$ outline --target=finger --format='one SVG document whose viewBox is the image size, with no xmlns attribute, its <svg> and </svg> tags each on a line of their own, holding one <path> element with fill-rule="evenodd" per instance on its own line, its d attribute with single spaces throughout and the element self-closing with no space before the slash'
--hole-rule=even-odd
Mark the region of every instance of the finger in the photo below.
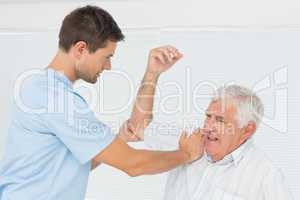
<svg viewBox="0 0 300 200">
<path fill-rule="evenodd" d="M 172 61 L 175 63 L 183 57 L 183 54 L 179 54 L 177 55 L 176 55 L 174 60 Z"/>
<path fill-rule="evenodd" d="M 162 50 L 166 53 L 165 54 L 168 52 L 167 56 L 170 57 L 171 57 L 172 61 L 173 64 L 179 60 L 179 59 L 183 57 L 183 54 L 179 52 L 179 50 L 173 46 L 169 45 L 168 45 L 155 49 L 158 50 Z M 167 51 L 167 52 L 165 51 L 166 49 Z M 170 60 L 169 62 L 171 62 Z"/>
<path fill-rule="evenodd" d="M 176 48 L 172 47 L 167 47 L 165 48 L 172 57 L 175 57 L 177 54 L 178 50 Z"/>
<path fill-rule="evenodd" d="M 168 48 L 167 50 L 172 60 L 172 62 L 173 62 L 180 57 L 181 57 L 181 55 L 177 49 L 172 48 Z"/>
<path fill-rule="evenodd" d="M 173 62 L 175 58 L 180 57 L 180 53 L 179 53 L 178 49 L 175 48 L 175 47 L 168 45 L 163 47 L 160 49 L 164 50 L 165 53 L 168 53 L 169 57 L 172 59 L 172 63 Z"/>
<path fill-rule="evenodd" d="M 181 57 L 182 57 L 182 54 L 180 53 L 178 49 L 172 46 L 167 46 L 166 49 L 170 52 L 171 52 L 174 57 L 174 58 Z"/>
<path fill-rule="evenodd" d="M 187 132 L 185 131 L 183 131 L 181 135 L 180 140 L 183 139 L 187 138 Z"/>
<path fill-rule="evenodd" d="M 194 132 L 189 136 L 192 137 L 196 137 L 201 136 L 198 132 Z"/>
<path fill-rule="evenodd" d="M 171 55 L 173 54 L 166 49 L 167 48 L 163 48 L 159 49 L 159 50 L 168 61 L 170 63 L 174 62 L 173 61 L 173 56 L 175 55 Z"/>
<path fill-rule="evenodd" d="M 132 131 L 130 132 L 135 132 L 135 128 L 130 119 L 129 118 L 126 122 L 126 123 L 128 130 Z"/>
<path fill-rule="evenodd" d="M 144 140 L 143 136 L 141 136 L 137 133 L 135 131 L 134 135 L 137 139 L 139 141 L 143 141 Z"/>
<path fill-rule="evenodd" d="M 141 139 L 136 135 L 131 135 L 131 140 L 132 142 L 141 141 Z"/>
<path fill-rule="evenodd" d="M 184 55 L 179 52 L 173 52 L 171 53 L 172 57 L 172 60 L 173 64 L 177 62 L 177 61 L 183 57 L 183 56 Z"/>
<path fill-rule="evenodd" d="M 193 133 L 198 134 L 203 134 L 203 130 L 200 128 L 198 128 L 194 130 Z"/>
<path fill-rule="evenodd" d="M 201 140 L 203 143 L 204 140 L 203 139 L 204 135 L 200 133 L 196 132 L 197 133 L 194 133 L 190 136 L 192 140 Z"/>
<path fill-rule="evenodd" d="M 172 55 L 174 56 L 172 57 L 178 57 L 179 53 L 179 51 L 175 48 L 167 48 L 167 49 L 171 54 Z"/>
<path fill-rule="evenodd" d="M 164 54 L 162 54 L 159 50 L 158 52 L 153 54 L 153 57 L 159 60 L 161 63 L 166 64 L 167 62 L 167 58 L 165 58 Z"/>
<path fill-rule="evenodd" d="M 168 50 L 174 52 L 179 50 L 175 47 L 171 45 L 167 45 L 162 48 L 166 48 Z"/>
</svg>

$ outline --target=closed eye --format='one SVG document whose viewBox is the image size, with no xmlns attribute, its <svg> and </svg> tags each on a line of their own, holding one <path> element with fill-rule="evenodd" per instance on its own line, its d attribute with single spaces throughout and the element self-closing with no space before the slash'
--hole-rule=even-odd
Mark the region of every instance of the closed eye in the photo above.
<svg viewBox="0 0 300 200">
<path fill-rule="evenodd" d="M 105 58 L 107 59 L 111 59 L 109 58 L 113 57 L 113 54 L 110 54 L 110 55 Z"/>
</svg>

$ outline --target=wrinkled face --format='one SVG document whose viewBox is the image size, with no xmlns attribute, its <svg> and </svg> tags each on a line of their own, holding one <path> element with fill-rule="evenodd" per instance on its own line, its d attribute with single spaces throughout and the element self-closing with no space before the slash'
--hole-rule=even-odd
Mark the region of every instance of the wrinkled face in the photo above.
<svg viewBox="0 0 300 200">
<path fill-rule="evenodd" d="M 225 156 L 233 151 L 243 143 L 247 139 L 243 135 L 243 129 L 238 128 L 238 123 L 236 119 L 236 106 L 228 99 L 223 101 L 219 100 L 212 101 L 209 106 L 206 113 L 206 117 L 204 125 L 205 139 L 205 150 L 208 155 L 211 156 L 214 161 L 222 160 Z"/>
<path fill-rule="evenodd" d="M 103 71 L 106 70 L 110 70 L 111 68 L 111 58 L 114 54 L 117 44 L 116 42 L 108 41 L 107 40 L 107 45 L 103 48 L 99 48 L 98 50 L 93 53 L 90 53 L 87 48 L 83 49 L 81 54 L 75 66 L 75 72 L 78 79 L 82 79 L 87 82 L 92 83 L 96 83 L 98 78 Z"/>
</svg>

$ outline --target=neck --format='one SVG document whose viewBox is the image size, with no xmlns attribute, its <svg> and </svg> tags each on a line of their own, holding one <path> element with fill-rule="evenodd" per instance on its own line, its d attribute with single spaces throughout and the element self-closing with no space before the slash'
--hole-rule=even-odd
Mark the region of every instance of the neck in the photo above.
<svg viewBox="0 0 300 200">
<path fill-rule="evenodd" d="M 211 156 L 211 160 L 212 158 L 213 162 L 216 162 L 221 160 L 226 156 L 222 155 L 223 156 L 217 155 L 213 155 L 215 156 Z"/>
<path fill-rule="evenodd" d="M 75 64 L 70 55 L 62 50 L 60 49 L 59 49 L 56 55 L 53 59 L 48 66 L 48 68 L 54 69 L 54 70 L 63 72 L 66 77 L 73 83 L 78 79 L 75 72 Z"/>
<path fill-rule="evenodd" d="M 233 147 L 228 151 L 227 152 L 225 155 L 215 155 L 211 156 L 212 160 L 215 162 L 219 161 L 223 159 L 224 159 L 224 157 L 228 155 L 229 154 L 230 154 L 239 148 L 245 143 L 247 142 L 247 140 L 243 140 L 245 141 L 239 143 Z"/>
</svg>

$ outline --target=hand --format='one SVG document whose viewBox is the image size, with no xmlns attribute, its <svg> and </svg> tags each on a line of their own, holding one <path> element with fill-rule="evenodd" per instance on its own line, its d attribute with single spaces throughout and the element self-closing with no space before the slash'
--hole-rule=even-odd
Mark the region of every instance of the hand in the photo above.
<svg viewBox="0 0 300 200">
<path fill-rule="evenodd" d="M 164 46 L 162 47 L 156 48 L 151 50 L 149 54 L 148 63 L 147 72 L 153 73 L 158 75 L 167 70 L 172 66 L 180 59 L 184 56 L 174 47 L 172 46 Z"/>
<path fill-rule="evenodd" d="M 202 129 L 197 129 L 195 130 L 194 130 L 192 135 L 189 136 L 188 137 L 186 132 L 183 132 L 183 133 L 180 138 L 179 143 L 179 149 L 188 154 L 189 156 L 189 160 L 186 162 L 190 163 L 202 157 L 204 152 L 204 134 Z"/>
<path fill-rule="evenodd" d="M 119 136 L 124 142 L 136 142 L 144 140 L 141 138 L 137 135 L 136 136 L 134 129 L 129 120 L 127 120 L 121 127 L 119 133 L 118 137 Z"/>
</svg>

